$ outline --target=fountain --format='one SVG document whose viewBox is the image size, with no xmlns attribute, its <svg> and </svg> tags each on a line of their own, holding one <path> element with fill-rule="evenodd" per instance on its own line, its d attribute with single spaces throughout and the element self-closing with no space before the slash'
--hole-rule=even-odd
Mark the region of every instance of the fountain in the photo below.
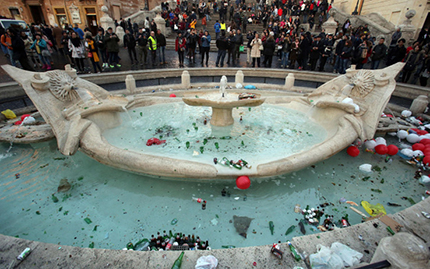
<svg viewBox="0 0 430 269">
<path fill-rule="evenodd" d="M 245 173 L 251 177 L 264 177 L 282 174 L 301 169 L 335 154 L 350 144 L 357 138 L 364 140 L 373 138 L 379 118 L 395 87 L 395 77 L 404 64 L 400 63 L 380 70 L 362 70 L 348 69 L 346 74 L 329 81 L 307 96 L 267 96 L 263 98 L 257 93 L 251 93 L 255 98 L 238 100 L 241 93 L 226 89 L 227 81 L 225 77 L 221 80 L 221 92 L 206 88 L 194 93 L 184 93 L 183 102 L 196 108 L 192 111 L 176 98 L 157 98 L 142 94 L 125 97 L 111 95 L 99 86 L 75 76 L 70 68 L 66 72 L 58 70 L 39 74 L 15 69 L 11 66 L 3 66 L 7 73 L 21 84 L 55 134 L 60 152 L 66 155 L 72 155 L 79 149 L 89 156 L 104 164 L 128 171 L 177 178 L 194 178 L 198 179 L 231 178 Z M 233 159 L 253 159 L 251 168 L 245 172 L 211 162 L 214 157 Z M 146 130 L 145 137 L 135 136 L 128 147 L 117 143 L 111 138 L 120 135 L 121 139 L 128 136 L 133 127 L 140 133 Z M 124 108 L 141 115 L 142 121 L 125 128 L 125 124 L 130 119 L 124 118 Z M 164 145 L 149 147 L 144 145 L 151 136 L 160 136 L 167 141 Z M 212 116 L 208 125 L 204 125 L 202 120 L 192 115 L 207 115 L 206 107 L 212 107 Z M 246 112 L 246 108 L 256 107 L 261 110 L 260 114 Z M 247 117 L 243 122 L 233 121 L 243 115 Z M 148 118 L 154 118 L 153 123 L 143 122 Z M 165 127 L 154 125 L 162 122 L 166 123 Z M 173 152 L 173 146 L 182 153 Z M 184 109 L 188 114 L 180 117 Z M 217 134 L 222 127 L 223 136 Z M 153 128 L 158 128 L 161 132 L 154 132 Z M 193 145 L 195 150 L 186 150 Z M 118 135 L 108 136 L 116 131 Z M 296 120 L 292 125 L 290 118 Z M 168 114 L 161 113 L 170 109 Z M 180 132 L 184 136 L 175 136 Z"/>
<path fill-rule="evenodd" d="M 234 120 L 232 114 L 233 108 L 238 107 L 252 107 L 259 106 L 264 103 L 265 99 L 260 97 L 262 95 L 257 94 L 241 97 L 240 93 L 226 93 L 227 80 L 226 76 L 222 76 L 220 84 L 220 96 L 215 93 L 208 93 L 199 95 L 195 95 L 195 98 L 187 97 L 183 97 L 182 99 L 187 105 L 194 106 L 208 106 L 212 108 L 211 124 L 214 126 L 228 126 L 233 124 Z"/>
</svg>

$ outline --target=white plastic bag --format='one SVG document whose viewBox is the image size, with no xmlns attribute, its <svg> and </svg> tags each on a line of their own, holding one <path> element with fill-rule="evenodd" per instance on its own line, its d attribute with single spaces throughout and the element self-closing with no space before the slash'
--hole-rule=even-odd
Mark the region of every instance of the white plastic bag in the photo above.
<svg viewBox="0 0 430 269">
<path fill-rule="evenodd" d="M 358 252 L 343 244 L 338 242 L 334 242 L 331 247 L 331 249 L 332 253 L 338 255 L 343 261 L 344 266 L 348 266 L 349 267 L 354 266 L 359 264 L 361 259 L 364 255 L 359 252 Z"/>
<path fill-rule="evenodd" d="M 211 255 L 207 255 L 209 256 L 203 256 L 201 257 L 197 260 L 195 268 L 198 269 L 214 269 L 216 268 L 218 264 L 218 260 L 213 256 Z"/>
<path fill-rule="evenodd" d="M 340 269 L 344 268 L 344 263 L 342 259 L 337 255 L 333 253 L 332 252 L 330 248 L 320 245 L 317 246 L 318 252 L 309 256 L 310 264 L 313 269 Z"/>
</svg>

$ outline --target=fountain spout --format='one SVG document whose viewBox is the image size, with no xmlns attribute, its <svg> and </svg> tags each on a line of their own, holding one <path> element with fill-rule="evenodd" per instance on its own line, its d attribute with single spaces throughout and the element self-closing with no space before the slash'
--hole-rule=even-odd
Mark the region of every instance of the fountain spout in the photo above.
<svg viewBox="0 0 430 269">
<path fill-rule="evenodd" d="M 222 98 L 225 98 L 225 91 L 227 84 L 227 77 L 224 75 L 223 75 L 220 81 L 220 90 Z"/>
</svg>

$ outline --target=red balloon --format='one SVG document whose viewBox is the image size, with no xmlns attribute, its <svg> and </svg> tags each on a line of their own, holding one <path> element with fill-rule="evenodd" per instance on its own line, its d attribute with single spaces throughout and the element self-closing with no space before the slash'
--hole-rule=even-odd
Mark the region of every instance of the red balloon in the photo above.
<svg viewBox="0 0 430 269">
<path fill-rule="evenodd" d="M 388 150 L 387 146 L 385 145 L 379 144 L 381 145 L 377 145 L 375 148 L 376 153 L 381 154 L 379 155 L 383 155 L 387 154 Z"/>
<path fill-rule="evenodd" d="M 387 154 L 392 156 L 397 154 L 398 152 L 398 147 L 394 145 L 388 145 L 387 148 Z"/>
<path fill-rule="evenodd" d="M 426 138 L 422 138 L 424 139 L 421 139 L 420 143 L 426 145 L 426 148 L 428 144 L 430 148 L 430 139 Z"/>
<path fill-rule="evenodd" d="M 423 154 L 426 156 L 430 156 L 430 149 L 429 151 L 428 149 L 424 151 Z"/>
<path fill-rule="evenodd" d="M 412 150 L 415 150 L 413 151 L 417 150 L 424 151 L 425 147 L 425 145 L 420 143 L 414 143 L 416 144 L 412 145 Z"/>
<path fill-rule="evenodd" d="M 423 158 L 423 162 L 426 166 L 427 165 L 430 163 L 430 156 L 426 156 Z"/>
<path fill-rule="evenodd" d="M 360 152 L 358 148 L 355 146 L 350 146 L 349 148 L 348 146 L 347 153 L 348 155 L 353 157 L 357 157 L 358 156 Z"/>
<path fill-rule="evenodd" d="M 173 92 L 172 95 L 171 93 L 169 97 L 176 97 L 176 96 Z"/>
<path fill-rule="evenodd" d="M 236 184 L 238 188 L 244 190 L 244 189 L 248 189 L 250 187 L 251 183 L 251 182 L 248 176 L 238 176 L 236 180 Z"/>
<path fill-rule="evenodd" d="M 24 114 L 22 115 L 21 116 L 21 121 L 22 121 L 26 118 L 30 116 L 30 114 Z"/>
<path fill-rule="evenodd" d="M 18 120 L 20 121 L 17 121 L 13 124 L 16 125 L 21 125 L 22 124 L 22 120 Z"/>
</svg>

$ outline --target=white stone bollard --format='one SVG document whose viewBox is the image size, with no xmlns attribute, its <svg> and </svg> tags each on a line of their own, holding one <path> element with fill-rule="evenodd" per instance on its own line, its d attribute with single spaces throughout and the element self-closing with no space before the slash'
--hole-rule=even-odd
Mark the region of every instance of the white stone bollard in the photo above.
<svg viewBox="0 0 430 269">
<path fill-rule="evenodd" d="M 66 64 L 68 65 L 65 65 L 65 71 L 70 77 L 75 78 L 77 77 L 77 74 L 76 69 L 72 68 L 70 64 Z"/>
<path fill-rule="evenodd" d="M 293 73 L 289 73 L 287 77 L 285 78 L 285 82 L 284 89 L 287 90 L 292 90 L 292 89 L 294 86 L 295 78 Z"/>
<path fill-rule="evenodd" d="M 187 89 L 191 87 L 190 79 L 190 75 L 188 71 L 186 70 L 184 70 L 181 76 L 181 80 L 182 86 L 183 88 Z"/>
<path fill-rule="evenodd" d="M 243 85 L 244 81 L 244 75 L 242 71 L 243 70 L 238 70 L 235 76 L 235 84 L 239 83 Z"/>
<path fill-rule="evenodd" d="M 125 80 L 126 86 L 126 90 L 130 93 L 134 93 L 136 90 L 136 85 L 135 80 L 133 76 L 134 75 L 127 75 Z"/>
<path fill-rule="evenodd" d="M 413 268 L 429 268 L 428 264 L 430 256 L 430 252 L 425 243 L 417 237 L 411 234 L 403 232 L 400 232 L 391 237 L 386 237 L 381 240 L 370 263 L 386 260 L 391 264 L 390 268 L 396 269 Z"/>
<path fill-rule="evenodd" d="M 429 103 L 428 98 L 426 95 L 420 95 L 416 98 L 415 98 L 409 109 L 413 114 L 414 115 L 418 114 L 419 113 L 424 113 Z"/>
</svg>

